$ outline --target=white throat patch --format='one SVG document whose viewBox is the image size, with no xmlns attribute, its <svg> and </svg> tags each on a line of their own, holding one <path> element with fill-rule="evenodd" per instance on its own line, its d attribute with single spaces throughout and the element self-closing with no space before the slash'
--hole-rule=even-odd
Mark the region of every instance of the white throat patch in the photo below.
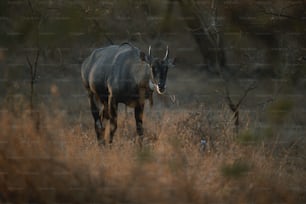
<svg viewBox="0 0 306 204">
<path fill-rule="evenodd" d="M 151 91 L 155 91 L 154 90 L 155 87 L 153 82 L 151 81 L 153 80 L 149 80 L 149 87 Z"/>
</svg>

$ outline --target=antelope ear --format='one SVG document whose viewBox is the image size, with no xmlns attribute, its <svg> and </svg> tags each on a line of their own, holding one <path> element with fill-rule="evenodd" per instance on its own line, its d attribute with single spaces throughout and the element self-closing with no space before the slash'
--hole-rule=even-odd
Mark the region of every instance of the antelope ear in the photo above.
<svg viewBox="0 0 306 204">
<path fill-rule="evenodd" d="M 176 65 L 177 61 L 177 58 L 175 56 L 171 61 L 172 64 L 175 65 Z"/>
<path fill-rule="evenodd" d="M 146 61 L 146 55 L 142 50 L 140 53 L 140 58 L 142 61 Z"/>
<path fill-rule="evenodd" d="M 169 59 L 168 62 L 168 67 L 170 68 L 174 68 L 177 62 L 177 58 L 175 56 L 173 59 Z"/>
</svg>

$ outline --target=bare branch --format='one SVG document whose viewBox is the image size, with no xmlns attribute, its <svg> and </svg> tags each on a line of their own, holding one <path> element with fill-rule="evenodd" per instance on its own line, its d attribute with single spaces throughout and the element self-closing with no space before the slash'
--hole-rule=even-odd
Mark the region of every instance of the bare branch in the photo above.
<svg viewBox="0 0 306 204">
<path fill-rule="evenodd" d="M 35 28 L 36 45 L 37 49 L 33 61 L 29 59 L 31 58 L 29 56 L 26 52 L 26 60 L 29 68 L 30 82 L 30 108 L 32 112 L 32 116 L 34 116 L 33 113 L 34 105 L 33 101 L 34 97 L 34 87 L 37 76 L 38 64 L 38 62 L 41 50 L 40 45 L 40 37 L 39 33 L 40 27 L 41 24 L 43 19 L 41 14 L 42 13 L 37 10 L 35 10 L 31 1 L 32 0 L 27 0 L 28 5 L 31 11 L 31 15 L 33 19 L 38 19 L 38 21 L 34 23 Z M 37 122 L 39 121 L 38 119 Z"/>
<path fill-rule="evenodd" d="M 300 61 L 306 61 L 306 56 L 302 56 L 298 58 L 298 61 L 302 62 Z"/>
<path fill-rule="evenodd" d="M 26 53 L 26 58 L 29 68 L 30 73 L 32 73 L 33 67 L 33 66 L 30 60 L 28 55 Z"/>
<path fill-rule="evenodd" d="M 34 9 L 33 5 L 31 1 L 32 0 L 27 0 L 28 5 L 31 10 L 32 17 L 36 17 L 35 16 L 40 18 L 38 19 L 40 19 L 42 15 L 41 14 L 38 10 Z"/>
<path fill-rule="evenodd" d="M 295 5 L 286 6 L 288 7 L 281 8 L 279 13 L 271 11 L 268 11 L 265 7 L 258 5 L 257 6 L 260 10 L 263 13 L 267 15 L 275 16 L 280 18 L 281 17 L 282 17 L 293 20 L 303 21 L 305 20 L 301 17 L 293 16 L 284 14 L 283 11 L 283 10 L 287 9 L 291 7 L 300 6 L 300 4 L 293 4 Z"/>
<path fill-rule="evenodd" d="M 231 110 L 234 112 L 236 111 L 236 109 L 235 105 L 231 99 L 229 92 L 228 86 L 225 85 L 225 95 L 226 93 L 225 99 L 226 99 Z"/>
<path fill-rule="evenodd" d="M 32 63 L 28 55 L 29 54 L 26 54 L 26 58 L 29 69 L 31 81 L 31 83 L 34 83 L 36 79 L 37 75 L 38 66 L 38 62 L 40 54 L 40 53 L 41 50 L 39 48 L 36 52 L 36 57 L 35 55 L 34 63 Z"/>
<path fill-rule="evenodd" d="M 27 0 L 28 4 L 28 5 L 30 8 L 33 14 L 34 12 L 35 14 L 35 9 L 34 11 L 31 0 Z"/>
<path fill-rule="evenodd" d="M 34 64 L 34 68 L 33 75 L 34 81 L 36 79 L 37 71 L 38 60 L 39 58 L 41 49 L 39 47 L 36 53 L 36 56 Z"/>
<path fill-rule="evenodd" d="M 255 80 L 253 83 L 248 86 L 244 92 L 243 96 L 242 96 L 237 104 L 237 108 L 239 108 L 243 101 L 246 97 L 250 91 L 255 90 L 253 89 L 257 88 L 257 83 Z"/>
</svg>

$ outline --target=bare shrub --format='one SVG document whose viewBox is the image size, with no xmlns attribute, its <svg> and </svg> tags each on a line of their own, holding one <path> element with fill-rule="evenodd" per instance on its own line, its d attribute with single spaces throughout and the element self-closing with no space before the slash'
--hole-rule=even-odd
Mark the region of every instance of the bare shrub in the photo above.
<svg viewBox="0 0 306 204">
<path fill-rule="evenodd" d="M 230 118 L 224 110 L 209 113 L 203 109 L 199 112 L 194 113 L 163 111 L 158 121 L 150 113 L 146 115 L 147 125 L 146 129 L 150 136 L 157 134 L 157 140 L 149 140 L 142 150 L 132 143 L 128 142 L 135 132 L 133 123 L 122 117 L 119 123 L 124 127 L 117 133 L 113 148 L 102 148 L 97 145 L 93 130 L 83 128 L 76 123 L 67 122 L 67 113 L 53 110 L 52 113 L 41 105 L 39 110 L 42 120 L 41 127 L 38 131 L 29 113 L 23 111 L 17 116 L 11 111 L 2 111 L 0 117 L 0 201 L 5 202 L 22 203 L 26 202 L 37 203 L 56 203 L 61 202 L 84 203 L 92 202 L 107 203 L 245 203 L 253 202 L 258 203 L 301 203 L 306 201 L 302 194 L 306 176 L 303 168 L 278 162 L 274 155 L 267 155 L 259 145 L 247 146 L 226 138 L 233 134 L 232 127 L 222 120 Z M 212 134 L 217 148 L 211 154 L 199 152 L 198 138 Z M 220 148 L 223 144 L 228 148 Z"/>
</svg>

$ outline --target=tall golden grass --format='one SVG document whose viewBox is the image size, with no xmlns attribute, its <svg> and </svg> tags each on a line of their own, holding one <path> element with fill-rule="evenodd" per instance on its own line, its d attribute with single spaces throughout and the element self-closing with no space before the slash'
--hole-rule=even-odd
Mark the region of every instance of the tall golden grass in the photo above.
<svg viewBox="0 0 306 204">
<path fill-rule="evenodd" d="M 144 146 L 140 148 L 132 142 L 132 138 L 135 134 L 133 117 L 120 117 L 113 147 L 98 147 L 91 121 L 79 122 L 68 122 L 69 115 L 63 112 L 40 107 L 34 112 L 25 110 L 24 105 L 14 105 L 12 109 L 3 107 L 0 116 L 0 201 L 14 203 L 302 203 L 306 202 L 305 189 L 306 179 L 305 166 L 299 166 L 294 164 L 287 155 L 289 150 L 276 154 L 263 142 L 257 142 L 251 145 L 242 142 L 236 139 L 230 122 L 220 122 L 230 120 L 231 114 L 225 109 L 216 113 L 211 113 L 209 117 L 202 108 L 194 112 L 174 111 L 166 111 L 146 114 L 145 119 L 146 137 Z M 208 139 L 208 145 L 204 151 L 200 151 L 199 141 L 202 137 Z M 219 125 L 213 125 L 219 120 Z M 243 127 L 246 131 L 249 127 Z"/>
</svg>

